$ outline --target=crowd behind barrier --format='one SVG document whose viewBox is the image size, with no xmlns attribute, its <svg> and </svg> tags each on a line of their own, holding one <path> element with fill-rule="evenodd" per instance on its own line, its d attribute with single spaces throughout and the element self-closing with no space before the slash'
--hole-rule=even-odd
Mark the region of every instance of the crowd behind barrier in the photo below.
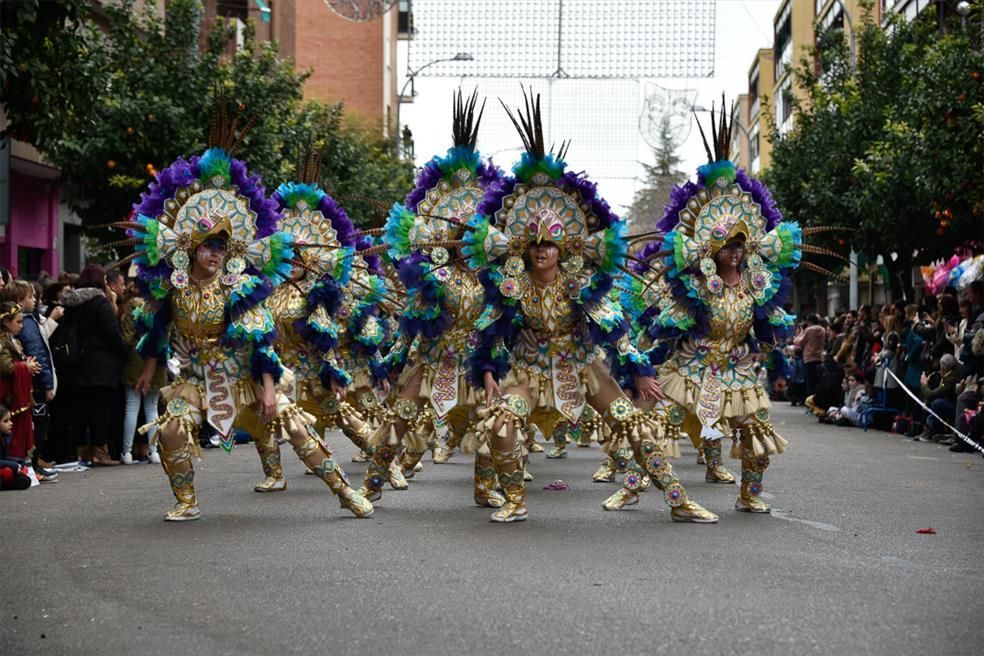
<svg viewBox="0 0 984 656">
<path fill-rule="evenodd" d="M 918 305 L 900 301 L 887 305 L 864 306 L 826 318 L 810 314 L 797 327 L 795 337 L 786 345 L 777 370 L 770 373 L 772 398 L 804 406 L 823 423 L 889 431 L 916 441 L 949 445 L 952 452 L 970 452 L 984 447 L 984 417 L 979 412 L 984 386 L 984 280 L 975 280 L 960 293 L 950 286 L 937 296 L 928 296 Z"/>
</svg>

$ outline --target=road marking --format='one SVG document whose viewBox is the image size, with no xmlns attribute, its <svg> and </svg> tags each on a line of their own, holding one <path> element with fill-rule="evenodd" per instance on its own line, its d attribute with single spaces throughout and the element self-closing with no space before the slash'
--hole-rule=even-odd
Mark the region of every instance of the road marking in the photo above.
<svg viewBox="0 0 984 656">
<path fill-rule="evenodd" d="M 805 524 L 812 527 L 820 530 L 837 532 L 841 530 L 838 527 L 828 524 L 820 522 L 798 518 L 789 515 L 782 511 L 773 510 L 772 516 L 782 520 Z"/>
<path fill-rule="evenodd" d="M 920 460 L 932 460 L 934 461 L 939 459 L 937 457 L 919 456 L 915 456 L 909 455 L 908 458 Z"/>
</svg>

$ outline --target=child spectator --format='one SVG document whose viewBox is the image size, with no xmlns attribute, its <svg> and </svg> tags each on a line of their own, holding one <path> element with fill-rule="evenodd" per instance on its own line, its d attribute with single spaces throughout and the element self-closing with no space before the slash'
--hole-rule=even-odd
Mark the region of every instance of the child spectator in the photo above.
<svg viewBox="0 0 984 656">
<path fill-rule="evenodd" d="M 843 404 L 839 407 L 831 407 L 828 411 L 827 416 L 828 422 L 848 426 L 860 426 L 860 415 L 867 398 L 864 393 L 865 386 L 861 376 L 857 371 L 853 371 L 844 378 L 842 385 L 844 392 Z"/>
<path fill-rule="evenodd" d="M 24 320 L 21 305 L 6 300 L 0 304 L 0 401 L 9 408 L 12 419 L 11 436 L 7 451 L 7 457 L 22 459 L 27 458 L 34 445 L 32 417 L 32 376 L 39 374 L 42 369 L 37 360 L 24 354 L 21 344 L 14 338 L 21 333 Z"/>
<path fill-rule="evenodd" d="M 47 340 L 35 314 L 36 298 L 34 286 L 20 279 L 15 279 L 2 290 L 2 300 L 18 303 L 23 313 L 23 326 L 17 338 L 25 355 L 35 360 L 40 366 L 40 372 L 33 376 L 32 403 L 32 412 L 35 450 L 32 457 L 39 479 L 43 477 L 57 478 L 57 472 L 54 468 L 51 455 L 47 452 L 46 441 L 49 425 L 49 403 L 54 399 L 57 387 L 57 380 Z"/>
<path fill-rule="evenodd" d="M 21 461 L 8 459 L 4 452 L 4 447 L 0 446 L 0 490 L 19 490 L 28 489 L 31 485 L 30 477 L 25 464 Z M 0 406 L 0 445 L 5 445 L 11 436 L 12 426 L 11 412 L 6 408 Z"/>
<path fill-rule="evenodd" d="M 806 387 L 805 368 L 803 360 L 803 350 L 797 347 L 793 349 L 793 356 L 789 362 L 789 376 L 787 392 L 787 399 L 791 402 L 791 406 L 802 405 L 806 397 Z"/>
</svg>

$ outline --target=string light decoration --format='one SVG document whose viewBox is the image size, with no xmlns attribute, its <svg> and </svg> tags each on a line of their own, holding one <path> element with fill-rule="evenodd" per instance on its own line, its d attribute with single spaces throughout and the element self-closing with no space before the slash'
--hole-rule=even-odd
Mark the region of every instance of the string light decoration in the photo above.
<svg viewBox="0 0 984 656">
<path fill-rule="evenodd" d="M 455 52 L 470 52 L 475 58 L 467 63 L 448 61 L 430 67 L 420 75 L 439 77 L 589 78 L 654 78 L 707 77 L 713 75 L 715 47 L 715 0 L 535 0 L 497 0 L 493 3 L 452 0 L 419 0 L 413 4 L 415 34 L 410 45 L 410 68 L 414 69 Z"/>
<path fill-rule="evenodd" d="M 396 0 L 324 0 L 326 5 L 335 13 L 345 19 L 355 22 L 363 22 L 372 20 L 385 13 L 395 4 Z"/>
<path fill-rule="evenodd" d="M 651 148 L 661 147 L 661 134 L 665 120 L 667 124 L 668 135 L 674 144 L 682 144 L 690 134 L 692 126 L 691 108 L 696 105 L 697 94 L 696 90 L 678 90 L 666 88 L 652 82 L 646 82 L 643 90 L 644 102 L 639 117 L 639 132 Z"/>
</svg>

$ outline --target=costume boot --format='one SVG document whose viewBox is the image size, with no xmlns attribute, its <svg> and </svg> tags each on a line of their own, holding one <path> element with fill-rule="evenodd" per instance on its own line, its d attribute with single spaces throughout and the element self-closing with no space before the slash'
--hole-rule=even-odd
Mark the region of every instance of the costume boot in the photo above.
<svg viewBox="0 0 984 656">
<path fill-rule="evenodd" d="M 462 436 L 456 431 L 452 430 L 448 433 L 448 438 L 445 446 L 435 448 L 433 456 L 433 460 L 434 464 L 444 464 L 448 462 L 457 450 Z"/>
<path fill-rule="evenodd" d="M 416 450 L 406 447 L 400 457 L 398 469 L 401 471 L 405 484 L 405 479 L 413 478 L 416 472 L 416 466 L 421 460 L 425 452 Z"/>
<path fill-rule="evenodd" d="M 750 446 L 746 446 L 743 439 L 741 460 L 742 468 L 742 477 L 739 496 L 735 504 L 735 510 L 740 512 L 761 513 L 770 513 L 771 509 L 760 497 L 764 487 L 762 482 L 764 471 L 768 468 L 770 460 L 767 454 L 755 456 Z"/>
<path fill-rule="evenodd" d="M 509 523 L 517 521 L 524 521 L 528 516 L 528 509 L 525 503 L 525 484 L 523 480 L 523 470 L 517 458 L 511 459 L 503 454 L 498 454 L 494 458 L 499 482 L 505 502 L 501 508 L 492 514 L 491 521 L 499 523 Z"/>
<path fill-rule="evenodd" d="M 181 447 L 173 451 L 165 449 L 163 443 L 159 444 L 162 466 L 169 479 L 172 492 L 176 500 L 175 508 L 165 514 L 164 520 L 175 522 L 197 520 L 201 514 L 197 501 L 194 485 L 194 472 L 189 444 L 185 442 Z"/>
<path fill-rule="evenodd" d="M 653 436 L 644 414 L 633 406 L 627 397 L 619 397 L 612 401 L 604 415 L 604 420 L 611 430 L 612 439 L 625 440 L 632 448 L 637 467 L 627 470 L 623 482 L 623 488 L 636 493 L 644 486 L 644 473 L 649 475 L 652 484 L 664 492 L 664 500 L 671 509 L 671 519 L 678 522 L 716 523 L 719 518 L 688 498 L 686 490 L 676 477 L 660 443 Z"/>
<path fill-rule="evenodd" d="M 542 432 L 539 427 L 534 424 L 529 424 L 526 436 L 526 445 L 529 453 L 540 453 L 544 451 L 543 447 L 538 443 L 544 439 Z"/>
<path fill-rule="evenodd" d="M 406 490 L 409 486 L 406 478 L 403 473 L 402 466 L 402 461 L 393 460 L 387 472 L 387 480 L 390 486 L 393 490 L 400 491 Z"/>
<path fill-rule="evenodd" d="M 495 490 L 496 486 L 496 471 L 491 456 L 476 453 L 474 469 L 474 501 L 475 505 L 494 508 L 500 508 L 504 505 L 506 500 L 504 496 Z"/>
<path fill-rule="evenodd" d="M 568 454 L 566 448 L 569 430 L 573 430 L 569 424 L 566 422 L 561 422 L 556 425 L 552 435 L 553 448 L 545 455 L 549 459 L 560 459 L 567 458 Z"/>
<path fill-rule="evenodd" d="M 358 518 L 365 518 L 373 515 L 373 507 L 369 501 L 349 486 L 348 481 L 343 471 L 335 461 L 329 448 L 308 428 L 308 435 L 298 444 L 294 443 L 296 438 L 292 434 L 292 443 L 298 456 L 314 474 L 323 480 L 329 488 L 339 499 L 342 507 L 347 509 Z"/>
<path fill-rule="evenodd" d="M 514 449 L 505 451 L 491 449 L 492 460 L 505 501 L 501 508 L 492 514 L 491 521 L 501 523 L 507 523 L 525 520 L 528 516 L 528 509 L 525 503 L 525 494 L 524 471 L 518 443 Z"/>
<path fill-rule="evenodd" d="M 261 463 L 265 477 L 264 481 L 254 487 L 254 491 L 262 493 L 281 491 L 286 490 L 286 480 L 284 479 L 281 461 L 280 447 L 275 438 L 268 430 L 262 430 L 259 435 L 254 436 L 254 441 Z"/>
<path fill-rule="evenodd" d="M 364 476 L 363 485 L 358 492 L 370 501 L 378 501 L 382 496 L 382 487 L 388 480 L 390 467 L 396 458 L 398 447 L 393 447 L 389 445 L 382 445 L 375 449 Z"/>
<path fill-rule="evenodd" d="M 702 440 L 703 453 L 706 465 L 705 481 L 709 483 L 726 484 L 733 484 L 736 478 L 725 468 L 721 465 L 721 456 L 722 450 L 721 439 L 715 440 Z"/>
</svg>

